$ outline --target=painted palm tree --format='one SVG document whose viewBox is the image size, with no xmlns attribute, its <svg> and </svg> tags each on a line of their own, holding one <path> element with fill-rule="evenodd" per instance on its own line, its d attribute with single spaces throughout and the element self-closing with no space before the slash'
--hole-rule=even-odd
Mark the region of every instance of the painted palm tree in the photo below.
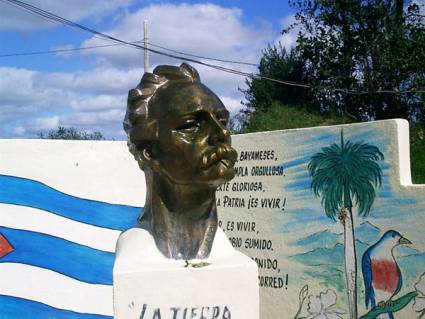
<svg viewBox="0 0 425 319">
<path fill-rule="evenodd" d="M 350 319 L 357 319 L 357 282 L 356 253 L 353 223 L 353 207 L 357 208 L 358 215 L 364 217 L 369 214 L 376 195 L 376 190 L 381 184 L 382 172 L 377 162 L 385 158 L 377 147 L 363 142 L 352 143 L 351 141 L 344 142 L 343 130 L 341 130 L 341 145 L 334 144 L 324 148 L 312 157 L 308 165 L 308 169 L 312 179 L 311 187 L 315 195 L 321 198 L 321 202 L 327 216 L 333 220 L 338 217 L 344 228 L 345 271 Z"/>
</svg>

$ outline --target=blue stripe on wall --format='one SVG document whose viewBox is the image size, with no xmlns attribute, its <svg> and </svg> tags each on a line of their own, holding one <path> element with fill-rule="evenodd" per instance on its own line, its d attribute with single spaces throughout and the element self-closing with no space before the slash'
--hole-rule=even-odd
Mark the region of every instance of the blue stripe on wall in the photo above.
<svg viewBox="0 0 425 319">
<path fill-rule="evenodd" d="M 32 207 L 48 211 L 64 217 L 85 223 L 101 227 L 119 230 L 125 230 L 134 226 L 138 215 L 139 215 L 142 208 L 123 205 L 112 204 L 75 197 L 61 192 L 39 182 L 33 180 L 11 176 L 0 175 L 0 203 L 12 204 Z"/>
<path fill-rule="evenodd" d="M 302 158 L 298 158 L 294 160 L 293 160 L 280 164 L 280 166 L 284 169 L 286 169 L 294 167 L 298 165 L 304 165 L 309 161 L 310 157 L 311 156 L 307 156 Z"/>
<path fill-rule="evenodd" d="M 53 236 L 40 233 L 22 230 L 18 230 L 4 227 L 0 227 L 0 231 L 7 239 L 14 248 L 14 251 L 0 259 L 0 262 L 9 262 L 22 263 L 48 269 L 65 275 L 81 281 L 96 284 L 112 285 L 112 272 L 114 260 L 114 254 L 87 247 Z"/>
<path fill-rule="evenodd" d="M 71 311 L 59 309 L 37 302 L 15 297 L 0 295 L 0 319 L 18 319 L 16 318 L 24 319 L 28 318 L 35 319 L 113 319 L 113 317 L 100 315 L 79 313 Z"/>
</svg>

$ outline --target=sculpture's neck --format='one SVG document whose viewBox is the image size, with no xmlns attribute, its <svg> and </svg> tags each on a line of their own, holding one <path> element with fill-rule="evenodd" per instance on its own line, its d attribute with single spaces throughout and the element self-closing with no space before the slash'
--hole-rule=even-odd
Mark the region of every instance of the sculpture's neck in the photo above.
<svg viewBox="0 0 425 319">
<path fill-rule="evenodd" d="M 141 225 L 149 230 L 155 239 L 156 244 L 158 248 L 166 257 L 185 260 L 206 258 L 209 256 L 217 227 L 217 214 L 215 200 L 215 188 L 189 185 L 179 185 L 173 184 L 154 175 L 151 185 L 147 185 L 148 190 L 147 195 L 148 196 L 144 210 L 144 214 L 141 220 Z"/>
</svg>

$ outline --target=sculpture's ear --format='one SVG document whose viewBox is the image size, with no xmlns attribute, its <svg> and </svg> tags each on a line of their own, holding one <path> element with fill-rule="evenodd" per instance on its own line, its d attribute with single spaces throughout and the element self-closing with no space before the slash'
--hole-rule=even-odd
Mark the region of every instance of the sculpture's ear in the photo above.
<svg viewBox="0 0 425 319">
<path fill-rule="evenodd" d="M 158 171 L 160 168 L 160 164 L 157 159 L 152 156 L 151 150 L 147 149 L 148 148 L 144 148 L 138 152 L 138 161 L 140 160 L 145 165 L 143 166 L 148 167 L 153 171 Z"/>
<path fill-rule="evenodd" d="M 158 138 L 158 128 L 156 120 L 152 120 L 142 125 L 137 125 L 132 128 L 130 132 L 130 139 L 133 143 L 135 147 L 134 153 L 135 159 L 139 162 L 139 166 L 143 169 L 144 166 L 147 166 L 154 170 L 158 164 L 156 160 L 152 155 L 152 149 Z"/>
<path fill-rule="evenodd" d="M 156 120 L 151 120 L 142 125 L 136 125 L 139 123 L 135 123 L 131 130 L 129 134 L 130 139 L 136 146 L 138 150 L 145 148 L 145 146 L 153 143 L 157 140 L 158 136 L 158 126 Z"/>
</svg>

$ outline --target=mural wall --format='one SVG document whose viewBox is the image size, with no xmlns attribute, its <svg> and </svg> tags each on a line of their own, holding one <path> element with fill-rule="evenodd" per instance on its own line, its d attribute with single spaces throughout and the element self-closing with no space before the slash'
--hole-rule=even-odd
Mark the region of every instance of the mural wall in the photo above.
<svg viewBox="0 0 425 319">
<path fill-rule="evenodd" d="M 404 121 L 384 121 L 380 122 L 245 135 L 234 139 L 239 152 L 238 178 L 223 187 L 217 199 L 221 206 L 221 224 L 233 244 L 256 260 L 260 270 L 260 282 L 262 301 L 262 314 L 264 318 L 419 318 L 424 315 L 425 261 L 425 186 L 410 185 L 410 170 L 408 150 L 408 126 Z"/>
<path fill-rule="evenodd" d="M 0 144 L 0 319 L 47 318 L 85 319 L 90 318 L 113 318 L 112 293 L 112 271 L 116 241 L 121 231 L 132 227 L 144 203 L 144 177 L 129 154 L 124 142 L 39 141 L 34 140 L 2 140 Z"/>
<path fill-rule="evenodd" d="M 257 262 L 260 272 L 259 280 L 262 318 L 421 318 L 425 313 L 425 186 L 411 185 L 406 122 L 401 121 L 385 121 L 372 123 L 233 136 L 233 142 L 239 153 L 236 178 L 219 189 L 217 196 L 220 224 L 234 246 L 247 254 Z M 115 243 L 120 232 L 133 226 L 144 203 L 144 178 L 123 142 L 25 141 L 7 140 L 0 143 L 0 318 L 112 318 L 112 271 Z"/>
</svg>

